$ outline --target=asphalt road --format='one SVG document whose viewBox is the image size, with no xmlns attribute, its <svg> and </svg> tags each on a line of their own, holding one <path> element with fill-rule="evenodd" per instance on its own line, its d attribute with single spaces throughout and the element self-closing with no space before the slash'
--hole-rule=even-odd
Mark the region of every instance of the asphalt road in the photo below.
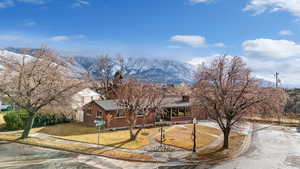
<svg viewBox="0 0 300 169">
<path fill-rule="evenodd" d="M 252 143 L 248 151 L 240 157 L 234 160 L 212 165 L 200 166 L 192 165 L 194 166 L 180 165 L 174 163 L 169 166 L 165 166 L 161 164 L 143 163 L 128 162 L 124 161 L 110 159 L 101 157 L 84 155 L 35 147 L 20 144 L 5 142 L 0 142 L 0 169 L 39 169 L 43 168 L 50 169 L 92 169 L 96 168 L 105 169 L 132 169 L 145 168 L 174 169 L 253 169 L 300 169 L 300 132 L 297 132 L 296 128 L 269 127 L 261 125 L 257 125 L 253 136 Z"/>
<path fill-rule="evenodd" d="M 245 154 L 238 158 L 234 160 L 217 165 L 212 169 L 300 169 L 300 131 L 295 128 L 291 128 L 276 126 L 265 128 L 268 125 L 256 125 L 254 132 L 252 141 L 251 145 L 249 149 Z"/>
</svg>

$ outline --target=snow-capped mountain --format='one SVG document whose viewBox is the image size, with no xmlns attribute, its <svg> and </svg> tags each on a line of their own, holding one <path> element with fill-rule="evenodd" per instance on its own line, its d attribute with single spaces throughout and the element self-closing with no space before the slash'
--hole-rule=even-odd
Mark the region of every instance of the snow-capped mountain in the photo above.
<svg viewBox="0 0 300 169">
<path fill-rule="evenodd" d="M 126 58 L 126 65 L 123 77 L 135 77 L 145 81 L 151 82 L 173 84 L 186 83 L 190 83 L 193 81 L 193 77 L 192 72 L 194 68 L 192 65 L 185 63 L 177 61 L 171 60 L 164 60 L 144 58 L 136 58 L 130 57 L 132 58 Z M 73 57 L 74 62 L 72 66 L 74 69 L 81 70 L 85 70 L 91 72 L 96 72 L 94 69 L 96 61 L 96 57 L 88 57 L 77 56 Z M 22 58 L 23 54 L 17 54 L 25 50 L 17 48 L 7 48 L 5 49 L 0 49 L 0 55 L 5 56 L 11 57 Z M 30 52 L 26 54 L 34 53 L 35 49 L 25 49 Z M 117 64 L 114 65 L 115 69 L 113 70 L 117 70 Z M 33 57 L 29 55 L 25 55 L 29 57 L 27 58 Z M 95 77 L 98 74 L 94 73 Z"/>
<path fill-rule="evenodd" d="M 127 61 L 123 77 L 124 76 L 135 77 L 149 82 L 162 83 L 172 84 L 187 83 L 191 83 L 193 80 L 192 70 L 193 72 L 193 66 L 189 64 L 177 61 L 171 60 L 163 60 L 143 58 L 127 58 Z M 96 57 L 82 57 L 78 56 L 74 58 L 77 64 L 89 71 L 94 72 L 94 68 L 96 61 Z M 114 66 L 117 67 L 117 65 Z"/>
<path fill-rule="evenodd" d="M 23 59 L 23 58 L 25 55 L 25 59 L 28 60 L 32 59 L 33 57 L 29 55 L 17 54 L 19 53 L 12 52 L 5 49 L 0 49 L 0 56 L 13 58 L 18 60 Z"/>
</svg>

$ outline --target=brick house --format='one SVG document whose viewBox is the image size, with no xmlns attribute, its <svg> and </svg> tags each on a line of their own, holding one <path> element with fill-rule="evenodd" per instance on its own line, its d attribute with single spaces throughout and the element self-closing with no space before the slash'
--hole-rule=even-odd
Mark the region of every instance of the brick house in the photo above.
<svg viewBox="0 0 300 169">
<path fill-rule="evenodd" d="M 83 106 L 84 116 L 83 123 L 90 125 L 95 125 L 94 122 L 96 120 L 103 120 L 107 121 L 106 127 L 115 128 L 125 128 L 129 126 L 126 117 L 126 113 L 124 112 L 124 108 L 119 105 L 117 100 L 95 100 Z M 186 123 L 191 122 L 195 115 L 198 119 L 206 119 L 205 114 L 197 113 L 195 108 L 193 108 L 190 100 L 188 96 L 183 96 L 181 97 L 170 97 L 164 98 L 162 102 L 162 106 L 165 110 L 165 113 L 161 116 L 153 112 L 149 113 L 145 118 L 146 125 L 150 126 L 153 125 L 160 119 L 174 123 Z M 144 116 L 142 112 L 138 114 L 136 124 L 137 126 L 143 124 Z M 109 113 L 111 117 L 111 120 L 108 120 L 107 118 Z"/>
</svg>

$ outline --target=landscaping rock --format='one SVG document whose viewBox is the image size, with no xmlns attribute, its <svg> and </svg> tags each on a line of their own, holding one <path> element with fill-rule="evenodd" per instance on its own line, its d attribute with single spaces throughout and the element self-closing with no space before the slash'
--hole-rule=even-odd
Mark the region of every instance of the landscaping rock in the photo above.
<svg viewBox="0 0 300 169">
<path fill-rule="evenodd" d="M 146 151 L 151 152 L 172 152 L 177 151 L 177 149 L 169 146 L 163 145 L 158 145 L 156 146 L 151 147 Z"/>
</svg>

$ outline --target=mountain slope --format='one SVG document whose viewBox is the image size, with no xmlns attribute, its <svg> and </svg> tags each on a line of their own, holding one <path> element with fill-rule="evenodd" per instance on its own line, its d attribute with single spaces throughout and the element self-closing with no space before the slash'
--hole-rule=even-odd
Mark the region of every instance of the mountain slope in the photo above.
<svg viewBox="0 0 300 169">
<path fill-rule="evenodd" d="M 126 68 L 123 76 L 131 77 L 135 77 L 149 82 L 162 83 L 174 84 L 185 83 L 190 83 L 193 81 L 192 74 L 193 66 L 188 64 L 177 61 L 169 60 L 164 60 L 141 58 L 131 58 L 127 59 Z M 78 56 L 74 58 L 78 65 L 79 65 L 83 68 L 88 71 L 94 72 L 94 68 L 96 61 L 96 57 L 84 57 Z M 114 66 L 117 67 L 117 65 Z"/>
<path fill-rule="evenodd" d="M 125 71 L 123 76 L 128 77 L 133 77 L 138 78 L 145 81 L 159 83 L 175 84 L 184 83 L 193 83 L 193 73 L 194 67 L 189 64 L 177 61 L 171 60 L 165 60 L 142 58 L 137 58 L 131 57 L 126 59 L 126 66 Z M 71 58 L 75 61 L 72 66 L 74 70 L 75 69 L 82 71 L 84 70 L 88 72 L 93 72 L 96 77 L 95 69 L 96 57 L 90 57 L 76 56 Z M 24 51 L 28 54 L 34 53 L 35 49 L 23 48 L 14 48 L 10 47 L 12 48 L 8 48 L 0 50 L 0 54 L 4 55 L 17 57 L 22 55 L 17 53 Z M 115 62 L 114 68 L 115 72 L 119 68 Z"/>
</svg>

